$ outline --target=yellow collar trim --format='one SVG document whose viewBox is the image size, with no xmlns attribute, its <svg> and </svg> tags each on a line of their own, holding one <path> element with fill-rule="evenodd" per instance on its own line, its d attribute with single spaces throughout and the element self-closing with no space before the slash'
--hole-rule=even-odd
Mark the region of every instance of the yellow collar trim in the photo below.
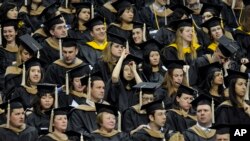
<svg viewBox="0 0 250 141">
<path fill-rule="evenodd" d="M 218 45 L 218 44 L 219 43 L 213 42 L 207 47 L 213 51 L 215 51 L 217 49 Z"/>
<path fill-rule="evenodd" d="M 216 130 L 212 129 L 210 131 L 206 132 L 201 129 L 196 125 L 195 125 L 190 128 L 198 135 L 203 138 L 208 139 L 213 137 L 214 135 L 215 137 Z"/>
<path fill-rule="evenodd" d="M 16 53 L 18 52 L 18 47 L 16 43 L 14 46 L 7 44 L 5 48 L 4 49 L 9 52 Z"/>
<path fill-rule="evenodd" d="M 9 129 L 15 132 L 15 133 L 19 133 L 26 129 L 26 124 L 24 124 L 19 128 L 13 127 L 9 125 L 9 127 L 7 128 L 7 124 L 3 124 L 3 125 L 0 126 L 7 129 L 8 129 Z"/>
<path fill-rule="evenodd" d="M 45 8 L 44 6 L 40 6 L 35 10 L 31 10 L 29 14 L 33 16 L 35 16 L 40 15 Z M 21 12 L 28 13 L 27 7 L 26 6 L 22 6 L 20 10 L 18 11 Z"/>
<path fill-rule="evenodd" d="M 197 121 L 197 117 L 193 115 L 191 115 L 183 110 L 171 109 L 170 110 L 186 118 L 187 117 L 188 117 L 196 121 Z"/>
<path fill-rule="evenodd" d="M 145 110 L 141 110 L 140 104 L 138 104 L 131 107 L 139 114 L 146 114 L 146 111 Z"/>
<path fill-rule="evenodd" d="M 46 41 L 49 45 L 51 47 L 57 50 L 59 50 L 59 43 L 58 39 L 57 41 L 50 37 L 46 39 Z"/>
<path fill-rule="evenodd" d="M 120 133 L 120 132 L 116 130 L 111 130 L 113 131 L 109 133 L 101 131 L 101 130 L 98 129 L 92 132 L 95 133 L 99 134 L 104 137 L 111 137 L 119 133 Z"/>
<path fill-rule="evenodd" d="M 72 14 L 76 13 L 75 12 L 75 9 L 71 8 L 73 9 L 68 8 L 60 7 L 59 6 L 58 10 L 63 13 Z"/>
<path fill-rule="evenodd" d="M 41 28 L 37 29 L 34 33 L 35 35 L 36 33 L 42 35 L 43 37 L 47 37 L 47 35 L 44 31 L 43 28 Z"/>
<path fill-rule="evenodd" d="M 86 111 L 90 111 L 95 112 L 96 110 L 96 108 L 88 105 L 82 104 L 80 106 L 79 104 L 76 108 L 76 109 Z"/>
<path fill-rule="evenodd" d="M 244 31 L 242 26 L 239 26 L 237 29 L 249 35 L 250 35 L 250 32 L 248 32 Z"/>
<path fill-rule="evenodd" d="M 71 89 L 70 94 L 81 98 L 87 98 L 87 94 L 82 92 L 79 92 L 72 90 Z"/>
<path fill-rule="evenodd" d="M 69 137 L 65 138 L 61 138 L 59 134 L 58 136 L 55 132 L 53 132 L 46 135 L 47 136 L 48 136 L 57 141 L 69 141 L 68 138 Z"/>
<path fill-rule="evenodd" d="M 183 48 L 183 52 L 184 54 L 189 53 L 191 53 L 191 48 L 189 47 L 185 48 Z M 178 50 L 177 44 L 175 43 L 173 43 L 168 46 L 173 47 L 177 49 Z M 201 46 L 199 44 L 195 44 L 193 45 L 195 49 L 196 50 Z"/>
<path fill-rule="evenodd" d="M 38 92 L 36 87 L 30 87 L 25 85 L 23 86 L 28 93 L 34 95 L 38 94 L 36 93 Z"/>
<path fill-rule="evenodd" d="M 103 6 L 113 13 L 117 13 L 117 12 L 113 6 L 111 5 L 111 1 L 108 1 L 108 2 L 103 5 Z"/>
<path fill-rule="evenodd" d="M 149 7 L 153 13 L 154 11 L 156 15 L 160 17 L 167 17 L 171 14 L 174 12 L 170 9 L 168 8 L 167 7 L 164 11 L 160 12 L 156 11 L 158 10 L 154 10 L 153 5 L 150 5 Z"/>
<path fill-rule="evenodd" d="M 22 69 L 18 67 L 15 65 L 7 67 L 6 71 L 5 76 L 9 74 L 17 74 L 17 75 L 22 73 Z"/>
<path fill-rule="evenodd" d="M 103 50 L 107 47 L 108 43 L 106 40 L 102 45 L 97 44 L 95 41 L 93 41 L 85 43 L 95 49 L 99 50 Z"/>
<path fill-rule="evenodd" d="M 76 67 L 83 63 L 83 61 L 77 58 L 76 57 L 74 62 L 75 63 L 73 63 L 69 65 L 64 63 L 64 61 L 60 59 L 56 60 L 54 63 L 65 68 L 70 68 L 68 69 Z"/>
<path fill-rule="evenodd" d="M 157 131 L 146 128 L 143 128 L 143 130 L 144 130 L 152 137 L 164 139 L 165 138 L 164 133 L 160 132 L 162 131 Z"/>
</svg>

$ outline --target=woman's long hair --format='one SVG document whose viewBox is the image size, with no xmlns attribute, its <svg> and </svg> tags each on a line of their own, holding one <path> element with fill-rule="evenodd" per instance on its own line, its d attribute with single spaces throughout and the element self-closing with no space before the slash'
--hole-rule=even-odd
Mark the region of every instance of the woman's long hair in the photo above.
<svg viewBox="0 0 250 141">
<path fill-rule="evenodd" d="M 185 60 L 186 62 L 185 58 L 185 54 L 183 52 L 183 38 L 181 36 L 182 32 L 183 32 L 185 27 L 181 27 L 177 29 L 176 34 L 176 38 L 175 42 L 177 45 L 177 49 L 178 47 L 177 51 L 178 59 L 181 60 Z M 196 59 L 197 57 L 196 49 L 194 47 L 190 41 L 189 47 L 190 45 L 191 53 L 190 52 L 192 60 Z"/>
<path fill-rule="evenodd" d="M 240 23 L 242 27 L 245 32 L 250 32 L 250 16 L 249 18 L 250 12 L 250 6 L 246 6 L 243 11 L 242 16 L 240 19 Z"/>
<path fill-rule="evenodd" d="M 30 69 L 29 67 L 27 71 L 26 69 L 26 86 L 31 86 L 31 84 L 32 84 L 30 79 L 29 79 L 31 66 Z M 40 79 L 39 83 L 43 82 L 44 76 L 44 69 L 39 65 L 38 65 L 40 68 L 41 75 L 41 79 Z"/>
<path fill-rule="evenodd" d="M 34 98 L 33 103 L 34 113 L 37 113 L 35 114 L 42 116 L 40 115 L 44 115 L 43 114 L 42 110 L 45 110 L 43 109 L 42 108 L 41 101 L 41 96 L 40 98 L 37 93 L 37 96 Z M 55 101 L 55 97 L 54 93 L 49 94 L 53 97 L 53 102 L 52 107 L 51 105 L 50 109 L 54 107 L 53 106 L 55 102 L 54 101 Z M 39 94 L 42 95 L 44 94 Z"/>
<path fill-rule="evenodd" d="M 237 95 L 235 90 L 235 86 L 238 78 L 233 78 L 235 79 L 230 80 L 228 88 L 229 88 L 229 99 L 234 107 L 238 107 L 240 103 L 239 102 L 236 97 Z"/>
<path fill-rule="evenodd" d="M 107 63 L 109 68 L 110 72 L 112 72 L 116 64 L 117 63 L 113 61 L 113 56 L 111 52 L 112 47 L 113 43 L 114 42 L 109 42 L 106 48 L 104 49 L 101 57 L 103 61 Z"/>
</svg>

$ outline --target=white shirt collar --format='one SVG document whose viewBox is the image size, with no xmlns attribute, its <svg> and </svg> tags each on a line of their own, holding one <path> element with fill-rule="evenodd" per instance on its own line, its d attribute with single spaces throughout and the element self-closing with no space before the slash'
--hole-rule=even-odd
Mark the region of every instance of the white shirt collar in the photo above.
<svg viewBox="0 0 250 141">
<path fill-rule="evenodd" d="M 205 127 L 201 126 L 197 121 L 197 124 L 196 125 L 204 131 L 210 131 L 212 129 L 208 128 L 212 126 L 210 125 L 207 127 Z"/>
</svg>

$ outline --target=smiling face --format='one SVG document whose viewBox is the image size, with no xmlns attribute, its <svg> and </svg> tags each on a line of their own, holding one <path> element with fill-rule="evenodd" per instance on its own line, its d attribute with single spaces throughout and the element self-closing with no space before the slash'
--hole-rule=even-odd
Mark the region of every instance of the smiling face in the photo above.
<svg viewBox="0 0 250 141">
<path fill-rule="evenodd" d="M 7 26 L 3 27 L 3 35 L 7 42 L 10 42 L 15 41 L 17 33 L 15 29 L 14 30 L 14 26 Z"/>
<path fill-rule="evenodd" d="M 116 124 L 116 119 L 115 115 L 105 112 L 103 112 L 102 119 L 102 123 L 100 124 L 102 129 L 107 130 L 105 131 L 110 131 L 114 129 Z"/>
<path fill-rule="evenodd" d="M 41 67 L 39 66 L 34 66 L 30 67 L 29 75 L 29 79 L 31 82 L 31 83 L 35 84 L 39 83 L 41 79 L 41 74 L 42 76 L 41 71 Z"/>
<path fill-rule="evenodd" d="M 143 32 L 141 28 L 134 28 L 132 31 L 132 37 L 136 45 L 137 44 L 141 44 L 143 41 Z"/>
<path fill-rule="evenodd" d="M 181 36 L 183 39 L 184 40 L 187 42 L 191 42 L 192 40 L 192 33 L 193 35 L 192 27 L 188 26 L 184 26 L 186 27 L 183 27 L 183 31 L 181 32 Z"/>
</svg>

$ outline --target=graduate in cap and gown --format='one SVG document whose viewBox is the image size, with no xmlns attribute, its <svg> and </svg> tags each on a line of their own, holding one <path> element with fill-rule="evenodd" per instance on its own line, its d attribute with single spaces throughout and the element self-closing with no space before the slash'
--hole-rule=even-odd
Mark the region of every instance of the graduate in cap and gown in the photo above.
<svg viewBox="0 0 250 141">
<path fill-rule="evenodd" d="M 139 19 L 136 16 L 136 11 L 135 7 L 134 9 L 130 0 L 117 0 L 117 1 L 112 3 L 112 5 L 116 10 L 117 11 L 116 16 L 116 20 L 112 23 L 109 26 L 107 31 L 116 34 L 120 35 L 126 39 L 130 39 L 128 38 L 131 37 L 131 32 L 133 28 L 133 22 L 131 22 L 135 19 Z"/>
<path fill-rule="evenodd" d="M 28 0 L 24 0 L 27 2 L 27 4 L 22 6 L 19 11 L 19 17 L 24 20 L 25 23 L 30 26 L 30 27 L 32 31 L 33 32 L 41 26 L 39 25 L 43 22 L 41 20 L 40 22 L 39 16 L 45 8 L 44 4 L 43 6 L 43 1 L 41 0 L 37 1 L 31 0 L 28 2 L 26 1 Z"/>
<path fill-rule="evenodd" d="M 175 30 L 173 30 L 170 26 L 166 25 L 164 26 L 162 26 L 157 32 L 154 38 L 160 43 L 164 45 L 168 45 L 174 41 L 175 39 Z M 183 5 L 177 4 L 170 7 L 170 9 L 174 12 L 168 17 L 169 21 L 167 22 L 170 22 L 176 20 L 183 19 L 187 19 L 193 12 L 192 10 Z"/>
<path fill-rule="evenodd" d="M 83 61 L 92 65 L 93 66 L 100 58 L 102 54 L 102 51 L 106 48 L 108 44 L 107 40 L 106 27 L 103 17 L 97 16 L 95 17 L 84 24 L 88 29 L 90 32 L 91 37 L 92 35 L 92 40 L 83 44 L 80 44 L 79 47 L 79 55 L 78 53 L 79 58 L 83 60 Z"/>
<path fill-rule="evenodd" d="M 166 113 L 166 111 L 163 105 L 161 100 L 158 100 L 142 106 L 141 109 L 145 109 L 146 110 L 149 121 L 147 125 L 143 128 L 135 132 L 132 136 L 132 140 L 135 141 L 142 141 L 140 140 L 147 141 L 165 141 L 166 139 L 168 130 L 167 130 L 163 128 L 167 120 Z"/>
<path fill-rule="evenodd" d="M 68 33 L 66 28 L 65 25 L 65 21 L 64 21 L 62 16 L 60 15 L 57 16 L 48 20 L 44 23 L 44 27 L 46 32 L 49 35 L 47 39 L 42 42 L 43 49 L 41 51 L 41 58 L 45 63 L 46 61 L 46 68 L 55 61 L 60 58 L 60 50 L 62 43 L 62 39 L 60 38 L 66 38 Z"/>
<path fill-rule="evenodd" d="M 76 39 L 68 38 L 63 38 L 62 40 L 61 51 L 58 52 L 59 55 L 60 53 L 60 59 L 58 59 L 48 66 L 48 67 L 45 74 L 44 82 L 55 84 L 62 86 L 64 83 L 65 85 L 66 79 L 67 71 L 80 66 L 85 64 L 84 63 L 81 59 L 80 60 L 77 56 L 79 50 L 76 41 Z M 58 79 L 55 79 L 56 78 Z"/>
<path fill-rule="evenodd" d="M 68 106 L 66 107 L 54 108 L 49 111 L 46 112 L 50 117 L 49 129 L 49 133 L 45 135 L 40 137 L 39 140 L 40 141 L 71 141 L 70 137 L 66 132 L 68 124 L 68 116 L 70 116 L 70 113 L 73 107 Z"/>
<path fill-rule="evenodd" d="M 196 58 L 202 55 L 203 55 L 202 48 L 198 43 L 198 42 L 194 29 L 192 25 L 193 24 L 192 19 L 182 19 L 184 20 L 179 20 L 173 21 L 168 25 L 171 27 L 176 31 L 176 37 L 174 42 L 167 46 L 162 49 L 161 51 L 163 59 L 168 60 L 183 60 L 188 64 L 190 65 Z M 184 33 L 188 32 L 187 33 L 187 34 Z"/>
<path fill-rule="evenodd" d="M 164 61 L 164 67 L 166 67 L 167 71 L 164 77 L 164 79 L 162 83 L 160 88 L 156 90 L 156 95 L 157 99 L 162 99 L 165 105 L 166 110 L 171 109 L 175 100 L 175 98 L 177 94 L 178 89 L 180 86 L 180 84 L 184 85 L 188 85 L 186 73 L 184 70 L 184 66 L 186 63 L 182 60 L 167 60 L 169 61 Z"/>
<path fill-rule="evenodd" d="M 184 137 L 184 140 L 191 141 L 213 141 L 215 140 L 216 130 L 214 129 L 210 129 L 210 128 L 214 122 L 214 106 L 218 104 L 213 98 L 208 95 L 204 94 L 200 94 L 196 99 L 192 101 L 192 107 L 196 109 L 197 121 L 196 125 L 193 126 L 189 128 L 183 132 L 182 133 Z M 174 139 L 173 137 L 172 140 Z"/>
<path fill-rule="evenodd" d="M 222 140 L 226 140 L 230 141 L 230 129 L 232 126 L 233 125 L 221 124 L 216 124 L 212 126 L 211 129 L 215 129 L 216 131 L 215 140 L 218 141 Z"/>
<path fill-rule="evenodd" d="M 101 72 L 102 76 L 103 79 L 105 83 L 106 83 L 111 80 L 111 77 L 113 70 L 115 67 L 118 61 L 122 54 L 122 50 L 124 50 L 127 45 L 128 45 L 126 41 L 127 41 L 126 39 L 119 35 L 111 33 L 109 33 L 107 34 L 108 38 L 108 43 L 107 47 L 103 50 L 101 58 L 98 60 L 94 66 L 94 69 L 98 70 Z"/>
<path fill-rule="evenodd" d="M 116 10 L 112 5 L 113 1 L 111 0 L 108 1 L 101 6 L 100 5 L 97 9 L 96 7 L 96 12 L 100 15 L 105 18 L 105 21 L 108 25 L 116 20 L 116 15 L 117 11 Z"/>
<path fill-rule="evenodd" d="M 171 130 L 174 132 L 178 132 L 182 133 L 183 131 L 196 124 L 197 120 L 197 118 L 193 111 L 191 103 L 194 98 L 195 96 L 196 98 L 197 91 L 189 87 L 182 85 L 180 85 L 177 92 L 172 108 L 167 111 L 167 121 L 166 125 L 169 125 L 170 130 Z"/>
<path fill-rule="evenodd" d="M 165 74 L 166 70 L 163 69 L 162 60 L 160 52 L 160 49 L 162 45 L 155 40 L 156 39 L 152 39 L 150 40 L 149 40 L 140 45 L 143 49 L 143 61 L 141 69 L 142 69 L 143 74 L 143 81 L 153 82 L 157 83 L 161 83 L 163 82 L 163 78 Z"/>
<path fill-rule="evenodd" d="M 139 97 L 135 93 L 133 89 L 131 88 L 136 84 L 137 84 L 143 81 L 142 80 L 137 70 L 137 67 L 142 60 L 142 59 L 135 56 L 131 54 L 128 54 L 126 49 L 124 49 L 121 56 L 116 65 L 112 73 L 111 81 L 107 83 L 107 90 L 108 88 L 107 95 L 107 101 L 112 105 L 114 105 L 122 112 L 128 108 L 134 105 L 139 102 L 138 101 Z"/>
<path fill-rule="evenodd" d="M 87 96 L 87 83 L 82 83 L 81 79 L 83 79 L 89 75 L 91 71 L 88 64 L 81 66 L 72 69 L 66 72 L 67 73 L 69 78 L 66 81 L 70 81 L 68 83 L 66 82 L 65 87 L 63 87 L 63 89 L 59 94 L 59 107 L 63 107 L 71 105 L 72 106 L 83 104 L 85 103 Z M 67 85 L 69 86 L 66 86 Z"/>
<path fill-rule="evenodd" d="M 20 99 L 18 98 L 14 98 L 16 99 L 11 99 L 7 101 L 9 102 L 2 103 L 0 106 L 1 109 L 5 109 L 5 113 L 7 118 L 6 123 L 6 124 L 1 125 L 0 130 L 0 140 L 7 141 L 34 141 L 38 139 L 38 133 L 35 127 L 30 126 L 25 124 L 25 111 Z"/>
<path fill-rule="evenodd" d="M 128 134 L 123 132 L 121 132 L 121 115 L 115 106 L 107 105 L 96 103 L 95 105 L 97 113 L 96 119 L 98 127 L 98 129 L 92 132 L 91 135 L 91 141 L 108 141 L 106 140 L 113 141 L 129 141 L 131 140 Z M 116 130 L 115 128 L 117 123 L 118 129 Z"/>
<path fill-rule="evenodd" d="M 87 28 L 84 24 L 94 17 L 90 17 L 93 16 L 94 16 L 93 9 L 92 11 L 93 6 L 94 5 L 89 2 L 84 2 L 80 3 L 72 3 L 72 5 L 76 8 L 76 12 L 73 20 L 71 29 L 68 32 L 69 36 L 73 38 L 79 39 L 78 41 L 82 44 L 84 43 L 92 40 L 92 36 L 90 34 L 90 30 L 87 30 Z"/>
<path fill-rule="evenodd" d="M 139 95 L 139 100 L 137 104 L 130 107 L 123 112 L 122 119 L 122 131 L 129 133 L 131 135 L 135 132 L 139 130 L 145 125 L 149 122 L 148 117 L 146 111 L 141 109 L 142 106 L 154 101 L 155 99 L 155 92 L 157 88 L 158 88 L 160 84 L 158 83 L 146 82 L 142 82 L 132 87 L 137 90 L 136 91 L 135 95 Z"/>
<path fill-rule="evenodd" d="M 76 11 L 76 10 L 72 5 L 72 4 L 71 0 L 64 0 L 59 2 L 60 4 L 60 5 L 58 9 L 64 18 L 67 26 L 68 27 L 70 28 L 71 26 L 72 20 L 73 22 L 74 15 Z"/>
<path fill-rule="evenodd" d="M 38 42 L 42 42 L 51 34 L 47 31 L 46 30 L 46 26 L 43 24 L 47 22 L 45 21 L 49 21 L 55 17 L 61 14 L 58 10 L 59 4 L 58 2 L 55 2 L 51 4 L 46 7 L 39 16 L 38 18 L 43 22 L 39 25 L 39 28 L 34 31 L 32 37 L 38 41 Z"/>
<path fill-rule="evenodd" d="M 5 74 L 5 85 L 4 83 L 5 88 L 3 91 L 3 92 L 6 97 L 10 96 L 9 94 L 13 93 L 16 87 L 19 87 L 21 83 L 22 79 L 22 69 L 18 66 L 20 65 L 31 58 L 36 56 L 39 57 L 39 51 L 42 47 L 37 41 L 33 39 L 30 35 L 26 34 L 21 36 L 20 35 L 19 40 L 20 44 L 18 50 L 17 56 L 14 64 L 8 67 L 7 68 Z"/>
<path fill-rule="evenodd" d="M 44 73 L 43 66 L 43 62 L 40 60 L 34 57 L 33 57 L 19 66 L 20 67 L 22 68 L 22 81 L 21 86 L 16 88 L 14 92 L 11 96 L 12 98 L 19 97 L 22 99 L 24 108 L 26 109 L 27 108 L 31 109 L 32 107 L 33 101 L 34 99 L 37 95 L 37 84 L 42 82 L 43 81 Z"/>
<path fill-rule="evenodd" d="M 58 103 L 56 103 L 58 97 L 57 93 L 57 89 L 55 84 L 43 83 L 39 83 L 37 86 L 37 95 L 34 99 L 32 103 L 33 105 L 33 112 L 27 116 L 26 123 L 31 126 L 35 127 L 37 130 L 39 135 L 44 135 L 48 133 L 50 118 L 50 116 L 44 112 L 51 110 L 54 106 L 54 108 L 58 106 Z"/>
<path fill-rule="evenodd" d="M 241 125 L 239 124 L 249 125 L 250 123 L 249 96 L 248 84 L 249 78 L 248 74 L 228 69 L 227 72 L 228 74 L 227 79 L 229 83 L 228 87 L 229 89 L 229 100 L 227 100 L 220 104 L 216 110 L 216 117 L 215 115 L 216 120 L 216 124 L 226 124 Z"/>
<path fill-rule="evenodd" d="M 74 104 L 75 108 L 72 112 L 69 121 L 70 125 L 69 130 L 78 131 L 82 132 L 86 135 L 90 135 L 91 132 L 97 129 L 98 129 L 98 127 L 96 123 L 96 110 L 95 103 L 105 104 L 108 105 L 109 103 L 105 101 L 104 100 L 105 88 L 105 84 L 101 77 L 99 76 L 100 72 L 92 71 L 90 74 L 85 77 L 81 78 L 81 83 L 83 84 L 87 84 L 87 97 L 85 100 L 85 102 L 79 105 L 75 105 Z"/>
</svg>

